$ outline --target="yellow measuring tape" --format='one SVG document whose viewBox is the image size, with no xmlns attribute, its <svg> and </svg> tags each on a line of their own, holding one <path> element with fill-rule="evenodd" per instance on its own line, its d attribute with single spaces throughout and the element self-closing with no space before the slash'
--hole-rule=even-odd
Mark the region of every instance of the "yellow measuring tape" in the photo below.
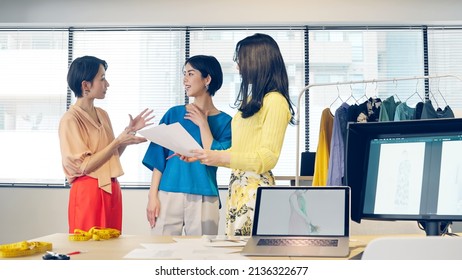
<svg viewBox="0 0 462 280">
<path fill-rule="evenodd" d="M 5 258 L 20 257 L 32 255 L 37 253 L 41 253 L 52 250 L 52 243 L 46 242 L 39 242 L 41 241 L 32 242 L 22 241 L 22 242 L 0 245 L 0 257 Z"/>
<path fill-rule="evenodd" d="M 104 240 L 112 238 L 116 238 L 120 236 L 120 231 L 116 229 L 106 228 L 92 227 L 88 232 L 78 229 L 74 229 L 74 234 L 70 234 L 69 236 L 69 240 L 74 241 L 87 241 L 92 239 L 95 240 L 99 241 L 100 240 Z"/>
</svg>

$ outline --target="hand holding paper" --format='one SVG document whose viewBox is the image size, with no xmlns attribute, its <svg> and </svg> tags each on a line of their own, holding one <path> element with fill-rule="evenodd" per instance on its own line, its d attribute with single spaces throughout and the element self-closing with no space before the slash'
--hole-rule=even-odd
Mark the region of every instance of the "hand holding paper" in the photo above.
<svg viewBox="0 0 462 280">
<path fill-rule="evenodd" d="M 203 149 L 188 132 L 184 128 L 180 123 L 177 122 L 169 125 L 163 124 L 153 127 L 138 131 L 139 135 L 140 134 L 149 140 L 170 150 L 181 155 L 192 157 L 191 150 L 198 149 Z"/>
</svg>

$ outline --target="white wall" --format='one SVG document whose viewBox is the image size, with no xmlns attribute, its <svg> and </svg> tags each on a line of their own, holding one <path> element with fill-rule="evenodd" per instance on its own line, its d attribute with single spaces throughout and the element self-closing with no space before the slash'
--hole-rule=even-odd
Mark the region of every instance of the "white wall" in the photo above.
<svg viewBox="0 0 462 280">
<path fill-rule="evenodd" d="M 0 187 L 0 244 L 16 242 L 26 240 L 59 232 L 64 233 L 68 232 L 67 212 L 69 188 L 24 188 L 16 187 L 10 188 L 4 187 Z M 150 235 L 150 228 L 146 216 L 146 210 L 148 189 L 122 189 L 123 201 L 123 234 Z M 219 234 L 224 234 L 224 208 L 222 208 L 219 229 Z M 223 203 L 225 204 L 227 191 L 221 189 L 220 194 Z"/>
<path fill-rule="evenodd" d="M 252 25 L 300 25 L 326 25 L 345 24 L 350 25 L 361 24 L 372 25 L 389 24 L 393 25 L 420 24 L 430 25 L 445 24 L 462 24 L 462 0 L 386 0 L 293 0 L 283 1 L 265 0 L 242 0 L 226 1 L 196 0 L 192 1 L 180 0 L 0 0 L 0 26 L 42 25 L 69 26 L 112 25 L 172 25 L 177 26 L 194 25 L 237 25 L 241 24 Z"/>
</svg>

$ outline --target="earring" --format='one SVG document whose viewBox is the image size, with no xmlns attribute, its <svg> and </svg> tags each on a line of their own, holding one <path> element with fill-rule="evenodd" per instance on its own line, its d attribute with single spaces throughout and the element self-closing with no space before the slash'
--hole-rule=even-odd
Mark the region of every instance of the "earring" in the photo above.
<svg viewBox="0 0 462 280">
<path fill-rule="evenodd" d="M 207 85 L 206 83 L 205 87 L 208 92 L 209 87 L 208 83 Z"/>
</svg>

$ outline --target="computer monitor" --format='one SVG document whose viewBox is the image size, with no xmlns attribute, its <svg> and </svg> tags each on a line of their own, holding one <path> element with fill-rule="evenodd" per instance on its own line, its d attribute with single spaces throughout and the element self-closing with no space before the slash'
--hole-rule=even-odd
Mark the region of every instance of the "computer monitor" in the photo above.
<svg viewBox="0 0 462 280">
<path fill-rule="evenodd" d="M 352 220 L 359 222 L 363 219 L 388 220 L 414 220 L 423 225 L 427 235 L 439 235 L 441 231 L 441 225 L 450 223 L 454 221 L 462 221 L 462 119 L 440 119 L 366 123 L 349 123 L 347 133 L 345 175 L 345 183 L 351 187 L 352 208 L 351 213 Z"/>
</svg>

